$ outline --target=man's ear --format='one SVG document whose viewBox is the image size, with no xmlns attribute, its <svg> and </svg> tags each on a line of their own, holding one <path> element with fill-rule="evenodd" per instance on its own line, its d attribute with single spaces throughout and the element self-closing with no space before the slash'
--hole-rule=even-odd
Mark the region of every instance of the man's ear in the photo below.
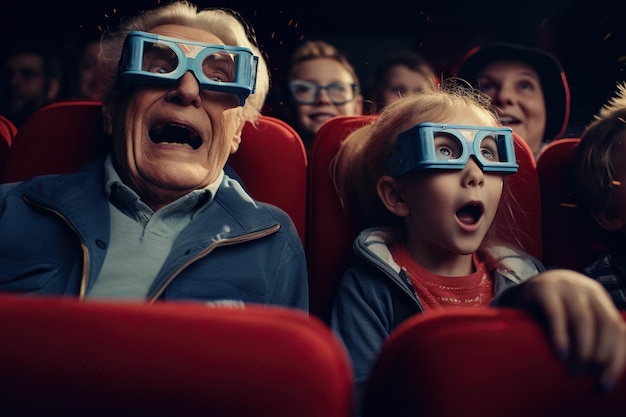
<svg viewBox="0 0 626 417">
<path fill-rule="evenodd" d="M 242 132 L 246 123 L 246 121 L 241 115 L 239 116 L 238 117 L 238 127 L 234 133 L 234 135 L 233 139 L 231 143 L 231 149 L 230 153 L 232 154 L 236 153 L 240 145 L 241 141 Z"/>
<path fill-rule="evenodd" d="M 406 217 L 410 212 L 409 208 L 406 202 L 401 187 L 397 180 L 389 176 L 382 176 L 377 182 L 377 192 L 384 206 L 393 214 L 400 217 Z"/>
<path fill-rule="evenodd" d="M 619 216 L 615 216 L 612 212 L 614 210 L 594 210 L 591 214 L 595 221 L 604 229 L 608 231 L 616 231 L 622 229 L 624 226 L 624 221 Z"/>
</svg>

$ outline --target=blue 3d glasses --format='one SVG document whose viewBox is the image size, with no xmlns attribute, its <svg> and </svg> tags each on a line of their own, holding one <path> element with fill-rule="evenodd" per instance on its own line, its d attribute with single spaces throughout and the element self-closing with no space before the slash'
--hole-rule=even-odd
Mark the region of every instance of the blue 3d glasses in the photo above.
<svg viewBox="0 0 626 417">
<path fill-rule="evenodd" d="M 407 173 L 433 169 L 458 170 L 463 169 L 469 158 L 473 157 L 483 172 L 509 174 L 517 172 L 518 168 L 515 157 L 514 142 L 511 128 L 505 127 L 489 127 L 430 123 L 421 123 L 397 135 L 395 147 L 387 162 L 387 169 L 390 176 L 397 177 Z"/>
<path fill-rule="evenodd" d="M 172 38 L 145 32 L 133 31 L 128 34 L 125 40 L 119 65 L 119 77 L 124 85 L 173 85 L 188 71 L 193 72 L 201 89 L 237 95 L 240 105 L 244 105 L 246 99 L 255 89 L 258 59 L 249 48 L 202 43 Z"/>
</svg>

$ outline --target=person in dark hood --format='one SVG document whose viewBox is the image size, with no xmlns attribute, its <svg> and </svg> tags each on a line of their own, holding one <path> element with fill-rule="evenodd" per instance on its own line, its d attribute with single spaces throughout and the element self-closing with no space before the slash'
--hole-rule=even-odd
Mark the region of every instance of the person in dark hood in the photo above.
<svg viewBox="0 0 626 417">
<path fill-rule="evenodd" d="M 562 66 L 556 57 L 545 51 L 516 44 L 497 42 L 473 48 L 463 57 L 456 71 L 456 75 L 491 97 L 493 105 L 498 109 L 502 124 L 510 127 L 528 143 L 536 159 L 547 144 L 563 134 L 569 122 L 570 106 L 570 95 L 568 82 Z"/>
</svg>

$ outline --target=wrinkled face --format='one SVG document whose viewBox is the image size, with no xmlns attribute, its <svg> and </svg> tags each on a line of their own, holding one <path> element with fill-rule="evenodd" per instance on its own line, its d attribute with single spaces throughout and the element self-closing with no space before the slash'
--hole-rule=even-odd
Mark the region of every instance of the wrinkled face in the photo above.
<svg viewBox="0 0 626 417">
<path fill-rule="evenodd" d="M 147 204 L 156 209 L 196 189 L 201 189 L 216 180 L 224 166 L 230 153 L 237 149 L 236 135 L 238 131 L 241 108 L 235 95 L 202 90 L 193 74 L 188 71 L 173 86 L 156 86 L 138 85 L 122 97 L 113 114 L 113 135 L 115 146 L 116 166 L 124 182 L 131 186 Z M 203 30 L 175 25 L 163 25 L 151 29 L 153 33 L 186 40 L 217 44 L 224 44 L 219 38 Z"/>
<path fill-rule="evenodd" d="M 535 153 L 541 148 L 546 124 L 546 106 L 539 76 L 531 66 L 522 62 L 514 61 L 498 61 L 488 65 L 480 72 L 479 77 L 480 90 L 491 97 L 494 105 L 501 110 L 501 121 L 503 125 L 510 127 L 524 139 Z"/>
<path fill-rule="evenodd" d="M 25 107 L 30 107 L 34 109 L 44 104 L 48 101 L 48 92 L 46 88 L 45 76 L 43 68 L 43 59 L 40 55 L 34 54 L 19 54 L 12 57 L 6 62 L 4 70 L 6 73 L 5 78 L 9 83 L 8 97 L 9 109 L 12 112 L 16 112 Z"/>
<path fill-rule="evenodd" d="M 302 130 L 314 134 L 324 122 L 333 117 L 340 115 L 360 115 L 362 112 L 362 100 L 360 96 L 344 104 L 334 104 L 329 96 L 328 91 L 320 89 L 317 96 L 312 104 L 297 104 L 297 112 L 296 119 Z M 298 80 L 307 81 L 322 86 L 326 86 L 336 83 L 343 83 L 347 85 L 355 83 L 355 81 L 347 70 L 338 62 L 332 59 L 324 58 L 319 58 L 306 61 L 296 64 L 292 70 L 291 80 Z"/>
<path fill-rule="evenodd" d="M 499 204 L 503 188 L 503 174 L 485 174 L 471 157 L 462 170 L 433 170 L 407 175 L 398 179 L 409 209 L 409 214 L 405 218 L 410 244 L 414 251 L 427 258 L 429 264 L 434 259 L 450 259 L 450 256 L 460 256 L 472 254 L 478 249 L 493 221 Z M 446 121 L 446 123 L 478 126 L 485 125 L 485 120 L 460 115 Z M 435 149 L 444 156 L 453 150 L 448 146 L 449 142 L 448 138 L 435 136 Z"/>
<path fill-rule="evenodd" d="M 382 105 L 385 106 L 407 95 L 432 90 L 432 85 L 429 79 L 421 73 L 414 71 L 403 65 L 397 65 L 388 70 L 387 80 L 387 84 L 383 92 L 383 101 Z"/>
</svg>

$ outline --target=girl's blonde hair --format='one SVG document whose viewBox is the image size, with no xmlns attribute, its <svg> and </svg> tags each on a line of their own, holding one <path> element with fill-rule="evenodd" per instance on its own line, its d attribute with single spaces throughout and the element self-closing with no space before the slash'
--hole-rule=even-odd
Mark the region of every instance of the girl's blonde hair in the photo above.
<svg viewBox="0 0 626 417">
<path fill-rule="evenodd" d="M 341 143 L 340 148 L 331 165 L 331 174 L 337 191 L 344 207 L 353 207 L 361 212 L 357 215 L 368 225 L 381 225 L 381 221 L 390 220 L 377 196 L 376 185 L 378 179 L 386 174 L 386 162 L 395 145 L 397 135 L 417 124 L 425 122 L 443 122 L 460 113 L 471 114 L 488 126 L 499 126 L 499 120 L 496 114 L 490 109 L 488 99 L 483 95 L 472 89 L 463 88 L 454 84 L 416 95 L 412 95 L 392 103 L 370 124 L 354 131 Z"/>
<path fill-rule="evenodd" d="M 105 99 L 117 87 L 117 68 L 125 38 L 130 31 L 144 31 L 149 32 L 154 28 L 161 25 L 170 24 L 180 25 L 204 30 L 217 36 L 227 45 L 245 47 L 251 49 L 254 54 L 259 57 L 255 93 L 248 97 L 243 108 L 243 116 L 246 121 L 255 122 L 260 114 L 269 90 L 270 82 L 270 75 L 264 54 L 259 49 L 254 31 L 241 15 L 231 9 L 216 8 L 200 10 L 192 3 L 185 1 L 178 1 L 144 12 L 120 23 L 117 30 L 104 34 L 101 40 L 101 60 L 100 80 L 103 84 Z"/>
</svg>

